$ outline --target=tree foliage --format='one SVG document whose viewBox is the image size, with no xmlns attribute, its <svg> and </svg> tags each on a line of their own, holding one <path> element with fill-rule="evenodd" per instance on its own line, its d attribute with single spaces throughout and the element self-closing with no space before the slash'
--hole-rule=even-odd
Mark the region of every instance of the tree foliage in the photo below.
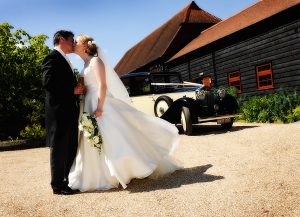
<svg viewBox="0 0 300 217">
<path fill-rule="evenodd" d="M 48 37 L 45 35 L 40 35 L 32 36 L 22 29 L 18 29 L 13 32 L 14 27 L 7 23 L 1 23 L 0 26 L 0 104 L 0 138 L 3 139 L 8 136 L 14 136 L 18 135 L 20 130 L 25 128 L 26 125 L 31 125 L 42 124 L 44 103 L 44 92 L 42 89 L 41 78 L 42 74 L 41 69 L 41 64 L 44 58 L 50 51 L 49 47 L 45 45 L 45 42 Z"/>
</svg>

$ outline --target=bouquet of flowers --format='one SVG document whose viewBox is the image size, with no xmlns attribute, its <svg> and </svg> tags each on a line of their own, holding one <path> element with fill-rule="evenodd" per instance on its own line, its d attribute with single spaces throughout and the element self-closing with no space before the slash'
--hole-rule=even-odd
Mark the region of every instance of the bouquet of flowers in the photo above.
<svg viewBox="0 0 300 217">
<path fill-rule="evenodd" d="M 89 114 L 85 112 L 83 112 L 79 122 L 79 130 L 82 131 L 83 131 L 84 137 L 86 137 L 89 143 L 94 147 L 98 149 L 99 153 L 101 153 L 102 149 L 102 139 L 100 131 L 98 127 L 96 119 Z"/>
</svg>

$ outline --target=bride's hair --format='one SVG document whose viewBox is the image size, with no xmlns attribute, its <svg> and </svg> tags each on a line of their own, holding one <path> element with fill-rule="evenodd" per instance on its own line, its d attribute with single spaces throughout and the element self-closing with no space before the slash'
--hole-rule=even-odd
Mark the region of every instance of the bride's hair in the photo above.
<svg viewBox="0 0 300 217">
<path fill-rule="evenodd" d="M 87 35 L 83 34 L 81 35 L 79 35 L 79 39 L 83 44 L 87 45 L 87 49 L 85 51 L 88 55 L 93 56 L 98 56 L 98 48 L 96 44 L 96 43 L 93 38 Z"/>
</svg>

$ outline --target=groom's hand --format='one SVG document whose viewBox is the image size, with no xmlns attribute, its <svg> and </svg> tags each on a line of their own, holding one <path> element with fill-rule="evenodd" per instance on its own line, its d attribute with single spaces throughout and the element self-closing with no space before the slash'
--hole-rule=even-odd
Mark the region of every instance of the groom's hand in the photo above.
<svg viewBox="0 0 300 217">
<path fill-rule="evenodd" d="M 74 89 L 74 94 L 77 95 L 85 95 L 86 91 L 86 87 L 83 85 L 77 85 Z"/>
</svg>

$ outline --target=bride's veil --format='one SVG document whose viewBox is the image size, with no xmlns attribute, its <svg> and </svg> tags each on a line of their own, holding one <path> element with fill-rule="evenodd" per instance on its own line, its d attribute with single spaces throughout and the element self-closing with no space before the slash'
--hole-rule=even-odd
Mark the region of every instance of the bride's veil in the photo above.
<svg viewBox="0 0 300 217">
<path fill-rule="evenodd" d="M 128 93 L 124 85 L 118 75 L 108 62 L 100 48 L 98 48 L 98 56 L 102 61 L 104 63 L 106 75 L 107 90 L 113 95 L 113 97 L 121 100 L 129 104 L 131 104 L 131 101 Z"/>
</svg>

